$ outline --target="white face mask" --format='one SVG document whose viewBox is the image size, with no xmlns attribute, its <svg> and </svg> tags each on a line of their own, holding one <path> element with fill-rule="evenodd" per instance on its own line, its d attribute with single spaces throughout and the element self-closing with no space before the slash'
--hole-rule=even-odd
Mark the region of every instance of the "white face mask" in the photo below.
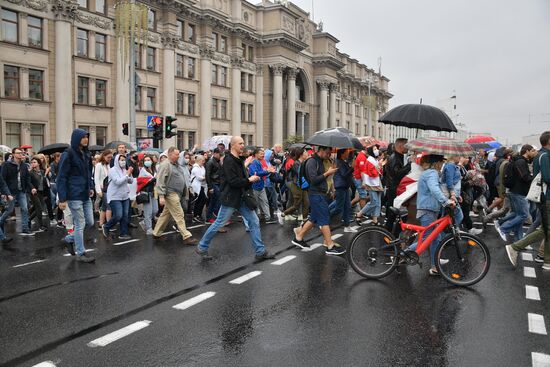
<svg viewBox="0 0 550 367">
<path fill-rule="evenodd" d="M 127 168 L 126 167 L 126 161 L 124 160 L 119 160 L 119 166 L 123 169 Z"/>
<path fill-rule="evenodd" d="M 145 161 L 144 164 L 144 166 L 148 168 L 152 166 L 152 161 Z"/>
<path fill-rule="evenodd" d="M 374 157 L 378 157 L 380 152 L 378 151 L 380 150 L 373 150 Z"/>
</svg>

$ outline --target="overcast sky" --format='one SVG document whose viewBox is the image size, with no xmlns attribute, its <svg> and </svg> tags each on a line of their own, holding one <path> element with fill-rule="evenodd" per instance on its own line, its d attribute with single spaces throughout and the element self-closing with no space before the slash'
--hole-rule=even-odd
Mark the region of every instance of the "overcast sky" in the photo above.
<svg viewBox="0 0 550 367">
<path fill-rule="evenodd" d="M 377 68 L 378 57 L 382 56 L 382 73 L 390 79 L 389 90 L 395 95 L 390 101 L 390 108 L 404 103 L 418 103 L 421 97 L 424 103 L 448 108 L 453 104 L 449 97 L 456 91 L 456 112 L 453 121 L 466 124 L 466 130 L 490 133 L 504 141 L 519 142 L 522 136 L 550 130 L 550 0 L 465 0 L 459 1 L 437 0 L 313 0 L 315 21 L 323 20 L 325 30 L 340 40 L 337 48 L 371 68 Z M 312 0 L 291 0 L 297 5 L 311 13 Z"/>
</svg>

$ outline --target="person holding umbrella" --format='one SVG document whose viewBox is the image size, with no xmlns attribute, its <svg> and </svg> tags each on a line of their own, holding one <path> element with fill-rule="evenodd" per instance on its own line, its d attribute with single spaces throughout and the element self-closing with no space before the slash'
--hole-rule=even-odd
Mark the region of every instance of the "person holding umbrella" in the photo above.
<svg viewBox="0 0 550 367">
<path fill-rule="evenodd" d="M 373 224 L 378 225 L 378 218 L 381 212 L 381 198 L 383 191 L 381 179 L 381 172 L 382 168 L 380 163 L 377 159 L 379 155 L 379 145 L 374 145 L 367 148 L 368 157 L 365 163 L 365 167 L 361 173 L 362 179 L 362 186 L 367 190 L 370 200 L 361 210 L 356 216 L 357 219 L 361 219 L 365 215 L 370 216 Z"/>
</svg>

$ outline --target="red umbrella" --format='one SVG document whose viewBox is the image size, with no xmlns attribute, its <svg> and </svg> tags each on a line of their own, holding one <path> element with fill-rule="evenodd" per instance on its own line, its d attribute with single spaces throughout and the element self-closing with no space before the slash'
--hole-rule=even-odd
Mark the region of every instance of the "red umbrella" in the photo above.
<svg viewBox="0 0 550 367">
<path fill-rule="evenodd" d="M 495 140 L 493 137 L 485 135 L 476 135 L 470 137 L 465 140 L 466 143 L 484 143 L 492 141 L 496 141 Z"/>
<path fill-rule="evenodd" d="M 23 146 L 19 147 L 21 149 L 32 149 L 32 145 L 21 145 Z"/>
</svg>

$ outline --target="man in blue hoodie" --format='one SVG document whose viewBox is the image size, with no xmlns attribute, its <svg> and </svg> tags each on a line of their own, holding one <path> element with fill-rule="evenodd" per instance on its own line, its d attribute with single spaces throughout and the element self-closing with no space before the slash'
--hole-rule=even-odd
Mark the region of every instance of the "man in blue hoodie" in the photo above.
<svg viewBox="0 0 550 367">
<path fill-rule="evenodd" d="M 89 139 L 88 132 L 82 129 L 75 129 L 72 134 L 70 148 L 63 153 L 60 160 L 58 176 L 56 181 L 59 200 L 59 207 L 62 211 L 68 206 L 73 217 L 74 225 L 74 242 L 76 249 L 77 261 L 89 263 L 95 261 L 95 258 L 86 254 L 84 243 L 84 226 L 93 227 L 94 223 L 93 210 L 91 199 L 93 195 L 92 170 L 91 157 L 88 147 Z"/>
</svg>

